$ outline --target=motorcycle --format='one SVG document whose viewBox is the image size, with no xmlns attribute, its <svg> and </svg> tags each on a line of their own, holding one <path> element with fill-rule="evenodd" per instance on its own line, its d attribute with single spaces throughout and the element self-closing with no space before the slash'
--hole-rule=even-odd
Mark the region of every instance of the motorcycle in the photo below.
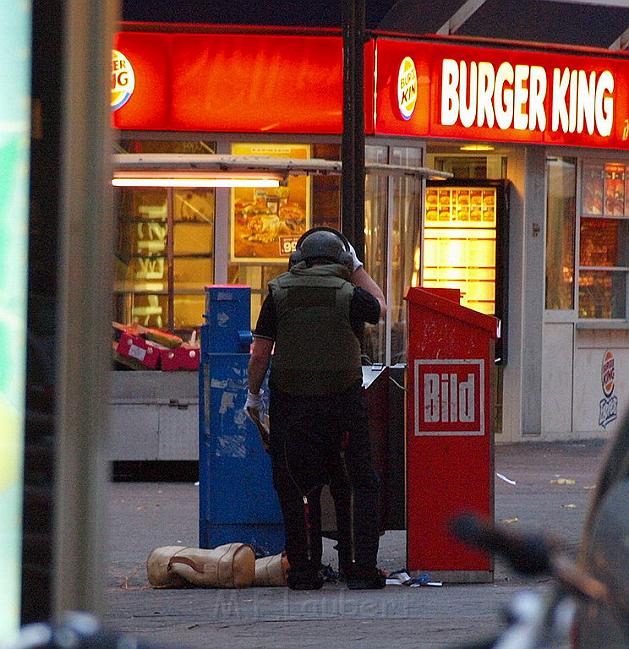
<svg viewBox="0 0 629 649">
<path fill-rule="evenodd" d="M 507 629 L 499 635 L 462 646 L 456 649 L 544 649 L 569 643 L 575 649 L 627 649 L 629 645 L 629 413 L 610 446 L 601 470 L 585 524 L 578 559 L 574 560 L 564 552 L 559 541 L 545 536 L 515 534 L 505 528 L 492 526 L 471 515 L 465 515 L 452 522 L 452 532 L 460 540 L 480 549 L 502 556 L 517 573 L 527 576 L 550 575 L 554 583 L 550 593 L 542 594 L 526 591 L 518 593 L 506 610 Z"/>
</svg>

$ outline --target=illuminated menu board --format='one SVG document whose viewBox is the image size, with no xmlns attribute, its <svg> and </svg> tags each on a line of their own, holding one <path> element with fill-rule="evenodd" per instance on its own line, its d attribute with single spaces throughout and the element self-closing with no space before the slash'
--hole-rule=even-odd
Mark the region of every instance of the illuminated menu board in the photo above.
<svg viewBox="0 0 629 649">
<path fill-rule="evenodd" d="M 496 189 L 492 187 L 448 187 L 429 187 L 426 191 L 426 210 L 423 252 L 423 286 L 431 288 L 458 288 L 461 292 L 461 304 L 483 313 L 495 314 L 496 246 Z"/>
</svg>

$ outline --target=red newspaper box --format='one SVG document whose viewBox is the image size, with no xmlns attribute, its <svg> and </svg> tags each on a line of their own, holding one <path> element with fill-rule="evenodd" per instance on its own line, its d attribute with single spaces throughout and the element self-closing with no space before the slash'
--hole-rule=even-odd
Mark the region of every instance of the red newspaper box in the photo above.
<svg viewBox="0 0 629 649">
<path fill-rule="evenodd" d="M 407 559 L 409 571 L 428 571 L 434 580 L 457 582 L 484 582 L 493 580 L 493 559 L 484 553 L 470 548 L 454 539 L 449 531 L 450 521 L 459 514 L 471 512 L 493 523 L 494 515 L 493 471 L 493 435 L 491 414 L 490 379 L 494 365 L 493 342 L 497 335 L 498 319 L 459 305 L 459 291 L 410 288 L 406 296 L 409 317 L 407 383 Z"/>
</svg>

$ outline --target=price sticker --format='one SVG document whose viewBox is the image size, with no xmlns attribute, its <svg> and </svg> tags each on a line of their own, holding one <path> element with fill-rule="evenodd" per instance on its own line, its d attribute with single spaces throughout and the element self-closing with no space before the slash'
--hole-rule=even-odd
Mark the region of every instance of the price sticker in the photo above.
<svg viewBox="0 0 629 649">
<path fill-rule="evenodd" d="M 280 251 L 280 255 L 285 256 L 289 256 L 296 251 L 296 247 L 299 237 L 297 236 L 280 236 L 279 239 Z"/>
</svg>

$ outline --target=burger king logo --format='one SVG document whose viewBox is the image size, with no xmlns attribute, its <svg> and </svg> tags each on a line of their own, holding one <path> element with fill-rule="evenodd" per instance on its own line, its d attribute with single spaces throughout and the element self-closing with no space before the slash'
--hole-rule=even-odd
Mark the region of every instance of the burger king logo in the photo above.
<svg viewBox="0 0 629 649">
<path fill-rule="evenodd" d="M 401 62 L 398 74 L 397 91 L 398 106 L 401 116 L 406 120 L 410 119 L 414 111 L 417 99 L 417 74 L 414 62 L 410 57 L 405 57 Z"/>
<path fill-rule="evenodd" d="M 604 354 L 601 369 L 601 379 L 603 392 L 606 397 L 610 397 L 614 389 L 615 367 L 614 357 L 611 351 L 607 350 Z"/>
<path fill-rule="evenodd" d="M 617 419 L 618 407 L 618 398 L 613 393 L 615 385 L 615 360 L 612 352 L 608 350 L 604 352 L 601 368 L 601 381 L 604 397 L 599 403 L 599 425 L 604 428 L 612 422 Z"/>
<path fill-rule="evenodd" d="M 135 77 L 133 68 L 129 60 L 120 51 L 112 50 L 112 86 L 111 107 L 113 112 L 122 107 L 130 98 L 133 93 L 135 86 Z"/>
</svg>

